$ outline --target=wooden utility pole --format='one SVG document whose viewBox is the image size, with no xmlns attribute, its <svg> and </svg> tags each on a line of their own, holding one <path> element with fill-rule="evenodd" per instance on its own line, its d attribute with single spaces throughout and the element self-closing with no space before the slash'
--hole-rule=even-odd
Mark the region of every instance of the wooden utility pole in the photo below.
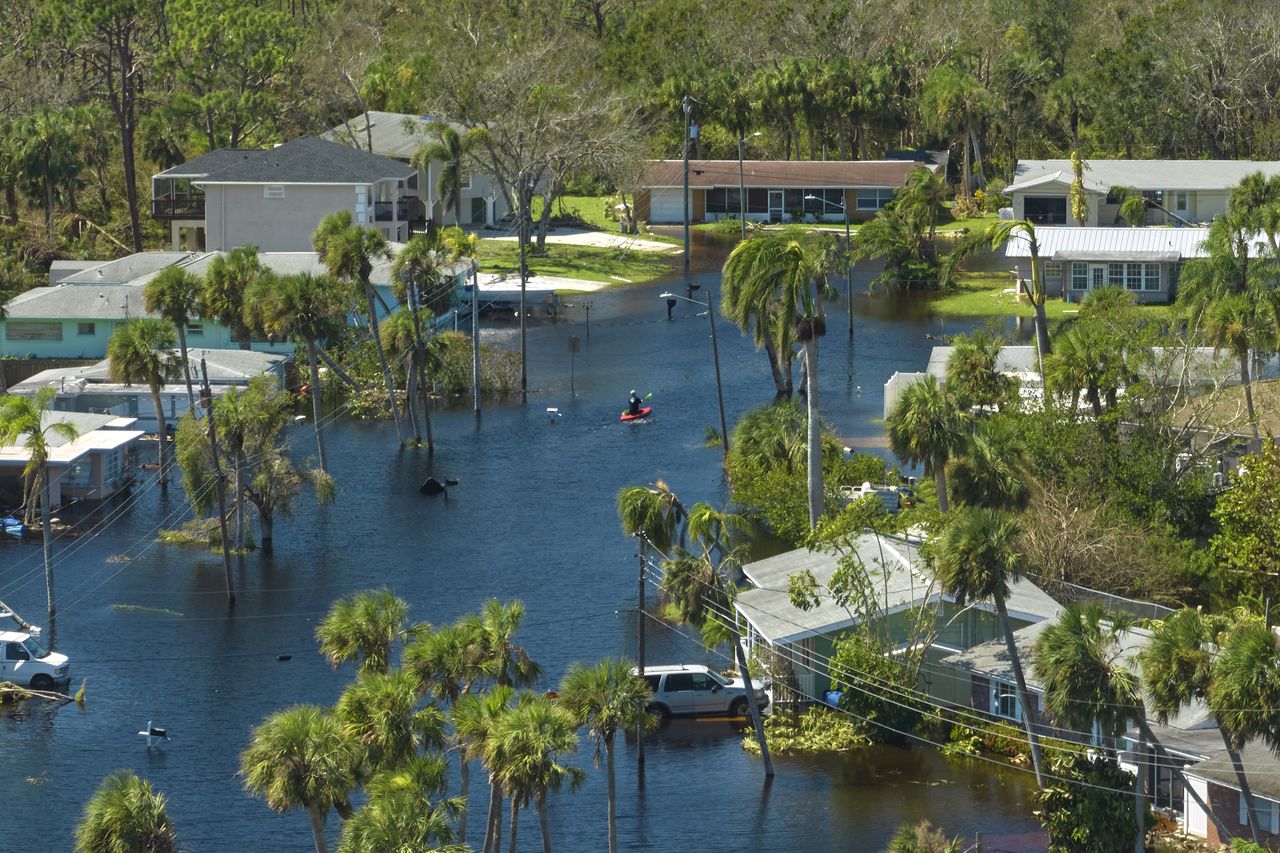
<svg viewBox="0 0 1280 853">
<path fill-rule="evenodd" d="M 520 207 L 519 234 L 520 295 L 519 304 L 520 370 L 521 380 L 522 402 L 527 403 L 527 363 L 526 340 L 526 294 L 528 275 L 526 248 L 528 230 L 530 193 L 527 192 L 525 172 L 521 171 L 518 176 L 517 182 Z"/>
<path fill-rule="evenodd" d="M 234 607 L 235 599 L 231 570 L 225 500 L 225 481 L 220 467 L 216 437 L 216 429 L 212 412 L 212 397 L 208 379 L 206 362 L 202 356 L 201 361 L 202 385 L 200 394 L 201 404 L 205 411 L 212 463 L 214 469 L 216 496 L 217 496 L 224 568 L 225 587 L 229 606 Z"/>
<path fill-rule="evenodd" d="M 414 340 L 414 363 L 410 369 L 416 372 L 417 385 L 422 395 L 424 424 L 426 431 L 428 456 L 434 455 L 434 446 L 433 433 L 429 408 L 429 394 L 426 381 L 425 364 L 425 353 L 420 325 L 420 294 L 417 289 L 418 276 L 414 275 L 411 279 L 408 293 L 413 320 Z M 410 398 L 406 404 L 412 410 L 413 402 Z"/>
<path fill-rule="evenodd" d="M 481 383 L 480 376 L 481 360 L 479 334 L 478 290 L 478 264 L 473 257 L 472 262 L 472 271 L 471 337 L 473 350 L 473 390 L 475 415 L 479 416 L 481 412 Z"/>
</svg>

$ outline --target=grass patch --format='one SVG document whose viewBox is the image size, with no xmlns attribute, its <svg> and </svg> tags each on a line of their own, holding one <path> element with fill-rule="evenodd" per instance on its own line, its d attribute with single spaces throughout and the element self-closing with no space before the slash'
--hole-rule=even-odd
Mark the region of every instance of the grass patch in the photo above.
<svg viewBox="0 0 1280 853">
<path fill-rule="evenodd" d="M 958 287 L 933 294 L 930 300 L 930 308 L 941 317 L 1034 316 L 1034 311 L 1029 302 L 1018 300 L 1013 294 L 1003 292 L 1013 286 L 1013 277 L 1007 273 L 960 273 Z M 1045 304 L 1048 319 L 1061 319 L 1075 317 L 1080 306 L 1051 296 Z M 1171 309 L 1169 305 L 1142 305 L 1143 315 L 1157 319 L 1168 318 Z"/>
<path fill-rule="evenodd" d="M 667 254 L 547 243 L 545 256 L 529 256 L 527 262 L 531 272 L 540 275 L 564 277 L 618 284 L 624 279 L 634 283 L 649 281 L 668 275 L 674 268 Z M 479 267 L 481 271 L 500 274 L 519 274 L 519 250 L 517 244 L 511 241 L 480 240 Z"/>
<path fill-rule="evenodd" d="M 944 232 L 950 232 L 968 229 L 970 233 L 976 233 L 985 230 L 998 221 L 998 215 L 993 213 L 971 218 L 958 220 L 951 218 L 949 214 L 941 218 L 937 230 Z"/>
<path fill-rule="evenodd" d="M 584 196 L 564 195 L 554 200 L 552 213 L 553 217 L 577 217 L 587 224 L 602 230 L 617 230 L 618 224 L 606 215 L 607 206 L 611 203 L 612 196 Z M 543 208 L 543 199 L 539 196 L 533 199 L 531 206 L 532 219 L 535 223 L 540 219 Z"/>
</svg>

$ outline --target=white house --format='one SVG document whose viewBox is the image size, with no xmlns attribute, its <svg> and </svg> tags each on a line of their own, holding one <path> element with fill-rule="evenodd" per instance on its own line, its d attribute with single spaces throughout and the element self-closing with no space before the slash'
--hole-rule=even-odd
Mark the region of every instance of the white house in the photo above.
<svg viewBox="0 0 1280 853">
<path fill-rule="evenodd" d="M 1071 211 L 1069 192 L 1075 176 L 1070 159 L 1018 160 L 1013 181 L 1004 191 L 1011 197 L 1013 217 L 1044 225 L 1109 226 L 1125 224 L 1119 216 L 1121 197 L 1112 191 L 1121 187 L 1141 192 L 1148 201 L 1145 225 L 1179 225 L 1207 223 L 1226 212 L 1229 206 L 1229 190 L 1248 174 L 1260 172 L 1268 176 L 1280 175 L 1280 161 L 1168 160 L 1095 159 L 1084 161 L 1083 182 L 1088 209 L 1085 220 L 1076 220 Z"/>
<path fill-rule="evenodd" d="M 60 507 L 66 498 L 102 501 L 124 488 L 132 481 L 132 452 L 144 432 L 135 428 L 135 418 L 111 415 L 53 411 L 46 411 L 42 419 L 44 427 L 56 422 L 70 422 L 78 432 L 78 438 L 69 440 L 51 430 L 46 431 L 47 461 L 50 471 L 50 507 Z M 21 502 L 23 470 L 31 457 L 25 443 L 0 447 L 0 494 L 5 502 L 17 505 Z"/>
</svg>

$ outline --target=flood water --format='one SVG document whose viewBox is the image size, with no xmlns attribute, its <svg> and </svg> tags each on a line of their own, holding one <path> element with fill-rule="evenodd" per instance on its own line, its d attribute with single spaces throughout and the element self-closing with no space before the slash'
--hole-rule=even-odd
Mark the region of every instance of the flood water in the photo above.
<svg viewBox="0 0 1280 853">
<path fill-rule="evenodd" d="M 572 662 L 634 653 L 636 560 L 617 523 L 613 499 L 619 487 L 663 478 L 687 501 L 724 502 L 719 449 L 704 447 L 705 427 L 718 423 L 707 321 L 682 302 L 671 322 L 657 293 L 684 283 L 665 282 L 569 299 L 568 321 L 529 330 L 530 402 L 487 406 L 479 422 L 467 407 L 435 413 L 436 454 L 397 448 L 392 425 L 341 421 L 329 431 L 328 448 L 339 497 L 329 508 L 303 503 L 294 519 L 276 521 L 276 556 L 248 555 L 235 569 L 239 601 L 229 616 L 223 595 L 221 562 L 213 555 L 153 544 L 155 529 L 178 525 L 185 512 L 180 486 L 165 495 L 141 482 L 131 500 L 113 502 L 79 525 L 88 534 L 58 542 L 59 648 L 71 656 L 75 684 L 87 677 L 87 707 L 27 708 L 0 718 L 0 799 L 6 811 L 5 850 L 67 850 L 82 806 L 105 774 L 130 767 L 163 791 L 185 851 L 311 850 L 305 813 L 276 814 L 244 793 L 235 772 L 252 726 L 292 703 L 333 703 L 353 674 L 331 670 L 315 649 L 313 630 L 333 599 L 361 588 L 386 585 L 412 604 L 411 618 L 441 625 L 477 608 L 485 598 L 522 599 L 528 610 L 521 638 L 546 671 L 543 688 L 554 686 Z M 619 828 L 621 848 L 663 851 L 876 851 L 899 825 L 927 817 L 955 835 L 980 832 L 997 849 L 1030 849 L 1029 775 L 985 763 L 948 760 L 930 749 L 879 747 L 844 761 L 779 759 L 774 784 L 764 788 L 759 762 L 741 749 L 742 731 L 729 723 L 678 721 L 647 738 L 647 782 L 638 789 L 631 741 L 619 748 Z M 973 324 L 887 315 L 879 303 L 860 296 L 852 345 L 836 321 L 821 345 L 820 378 L 824 413 L 846 437 L 879 435 L 882 384 L 896 370 L 922 370 L 934 340 Z M 550 822 L 560 851 L 591 851 L 605 847 L 604 773 L 591 770 L 591 747 L 585 740 L 576 761 L 590 772 L 582 790 L 553 797 Z M 773 395 L 766 360 L 726 322 L 718 327 L 729 421 Z M 0 598 L 40 622 L 45 593 L 38 544 L 0 543 Z M 649 632 L 648 661 L 726 663 L 680 631 L 653 621 Z M 616 420 L 630 389 L 653 393 L 654 418 L 630 427 Z M 135 733 L 150 720 L 168 728 L 173 742 L 150 752 Z M 416 488 L 429 475 L 459 479 L 446 500 L 421 496 Z M 717 283 L 715 252 L 705 252 L 694 278 L 706 288 Z M 532 813 L 520 831 L 522 850 L 541 849 Z M 484 795 L 473 774 L 473 829 L 483 823 Z M 569 335 L 582 337 L 570 395 Z M 292 428 L 301 453 L 311 449 L 309 423 Z M 511 339 L 506 327 L 485 332 L 494 341 Z M 93 521 L 110 516 L 110 526 L 93 531 Z M 589 331 L 581 323 L 591 302 Z"/>
</svg>

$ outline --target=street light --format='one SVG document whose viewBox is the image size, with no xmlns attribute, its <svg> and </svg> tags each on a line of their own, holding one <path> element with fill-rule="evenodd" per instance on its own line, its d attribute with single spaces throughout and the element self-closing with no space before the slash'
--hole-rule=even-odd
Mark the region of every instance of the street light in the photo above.
<svg viewBox="0 0 1280 853">
<path fill-rule="evenodd" d="M 718 352 L 718 343 L 714 311 L 714 295 L 712 290 L 708 287 L 708 301 L 704 303 L 694 299 L 669 292 L 659 294 L 660 299 L 685 301 L 701 307 L 707 308 L 707 314 L 711 328 L 711 335 L 720 421 L 721 425 L 722 447 L 726 463 L 729 450 L 729 437 L 725 415 L 720 364 Z"/>
<path fill-rule="evenodd" d="M 836 207 L 841 210 L 843 214 L 846 243 L 846 281 L 848 312 L 848 337 L 853 338 L 853 312 L 851 270 L 851 265 L 849 259 L 849 254 L 851 247 L 850 226 L 847 190 L 842 195 L 844 203 L 836 203 L 828 201 L 825 197 L 819 197 L 812 195 L 805 195 L 803 199 L 820 201 L 825 205 Z"/>
<path fill-rule="evenodd" d="M 744 152 L 745 136 L 740 132 L 738 142 L 740 190 L 739 200 L 741 229 L 741 240 L 745 241 L 746 237 L 746 203 L 744 173 Z M 757 131 L 750 134 L 751 138 L 762 136 L 761 132 Z"/>
</svg>

